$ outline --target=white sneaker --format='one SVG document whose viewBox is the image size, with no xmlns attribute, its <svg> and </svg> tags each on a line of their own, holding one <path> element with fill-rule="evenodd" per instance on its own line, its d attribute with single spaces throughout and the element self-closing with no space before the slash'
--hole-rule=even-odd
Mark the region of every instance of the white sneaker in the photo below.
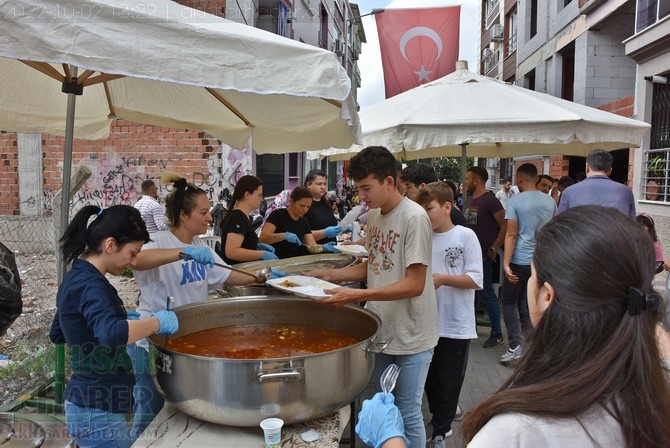
<svg viewBox="0 0 670 448">
<path fill-rule="evenodd" d="M 453 436 L 453 429 L 451 429 L 446 433 L 443 435 L 445 436 L 439 435 L 432 439 L 428 445 L 432 448 L 446 448 L 446 439 L 452 436 Z"/>
<path fill-rule="evenodd" d="M 521 358 L 522 354 L 522 347 L 523 346 L 519 345 L 513 349 L 511 347 L 501 356 L 500 361 L 501 364 L 506 366 L 515 361 Z"/>
<path fill-rule="evenodd" d="M 458 404 L 457 407 L 453 421 L 459 421 L 463 420 L 464 415 L 461 406 L 460 408 L 460 404 Z"/>
</svg>

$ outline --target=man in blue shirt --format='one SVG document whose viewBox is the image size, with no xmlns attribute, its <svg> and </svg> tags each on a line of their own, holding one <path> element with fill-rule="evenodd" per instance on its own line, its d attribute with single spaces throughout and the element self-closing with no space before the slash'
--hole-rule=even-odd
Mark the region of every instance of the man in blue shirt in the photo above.
<svg viewBox="0 0 670 448">
<path fill-rule="evenodd" d="M 500 361 L 504 366 L 521 357 L 523 336 L 522 329 L 530 330 L 531 326 L 526 293 L 527 284 L 531 274 L 531 265 L 535 244 L 535 234 L 541 227 L 553 217 L 556 207 L 555 201 L 549 195 L 537 190 L 536 184 L 538 178 L 537 169 L 534 164 L 526 163 L 517 168 L 516 181 L 521 193 L 509 199 L 507 206 L 505 217 L 507 224 L 504 246 L 504 256 L 503 265 L 505 276 L 503 285 L 502 302 L 503 317 L 507 329 L 509 342 L 509 350 L 501 357 Z"/>
<path fill-rule="evenodd" d="M 608 152 L 601 149 L 595 149 L 588 153 L 586 160 L 586 179 L 567 188 L 562 194 L 556 213 L 557 214 L 574 207 L 582 205 L 598 205 L 615 208 L 627 215 L 632 219 L 636 219 L 635 203 L 632 191 L 626 186 L 612 180 L 608 177 L 612 170 L 613 156 Z"/>
</svg>

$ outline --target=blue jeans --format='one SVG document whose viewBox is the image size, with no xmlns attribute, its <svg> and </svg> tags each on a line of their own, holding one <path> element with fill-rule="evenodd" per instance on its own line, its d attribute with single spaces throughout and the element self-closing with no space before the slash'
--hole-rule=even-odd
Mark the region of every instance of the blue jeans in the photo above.
<svg viewBox="0 0 670 448">
<path fill-rule="evenodd" d="M 65 403 L 66 425 L 69 433 L 74 439 L 80 448 L 129 448 L 135 440 L 130 434 L 130 427 L 125 414 L 110 413 L 99 409 L 83 407 L 78 406 L 66 400 Z"/>
<path fill-rule="evenodd" d="M 493 288 L 492 284 L 493 264 L 486 254 L 483 258 L 483 288 L 481 293 L 484 298 L 491 327 L 491 333 L 499 334 L 502 335 L 502 330 L 500 318 L 500 307 L 498 298 Z"/>
<path fill-rule="evenodd" d="M 401 368 L 394 392 L 395 403 L 399 409 L 403 419 L 406 437 L 410 440 L 412 447 L 426 447 L 426 434 L 421 407 L 424 387 L 433 353 L 433 348 L 422 352 L 409 355 L 391 355 L 382 353 L 376 354 L 373 378 L 375 382 L 377 391 L 381 391 L 380 381 L 381 375 L 387 366 L 392 363 L 398 364 Z"/>
<path fill-rule="evenodd" d="M 134 404 L 134 410 L 133 427 L 131 431 L 132 436 L 137 439 L 160 411 L 164 404 L 164 400 L 155 387 L 151 370 L 149 354 L 147 350 L 134 344 L 128 344 L 127 351 L 131 359 L 135 375 L 136 383 L 133 390 Z"/>
</svg>

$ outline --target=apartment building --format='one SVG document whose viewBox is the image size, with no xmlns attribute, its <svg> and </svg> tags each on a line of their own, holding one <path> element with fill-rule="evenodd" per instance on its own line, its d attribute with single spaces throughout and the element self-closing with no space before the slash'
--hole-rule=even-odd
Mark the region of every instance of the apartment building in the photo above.
<svg viewBox="0 0 670 448">
<path fill-rule="evenodd" d="M 636 0 L 518 0 L 483 0 L 482 41 L 482 63 L 480 69 L 482 73 L 534 90 L 633 118 L 634 111 L 637 62 L 626 53 L 625 40 L 635 33 Z M 555 177 L 566 175 L 574 176 L 584 169 L 584 157 L 546 156 L 539 158 L 514 159 L 514 164 L 532 161 L 540 167 L 540 171 Z M 623 148 L 613 152 L 615 159 L 612 178 L 632 186 L 634 151 Z M 498 167 L 499 178 L 509 176 L 513 170 L 512 164 L 502 160 Z"/>
<path fill-rule="evenodd" d="M 638 203 L 638 211 L 663 216 L 664 227 L 670 226 L 670 189 L 670 176 L 668 166 L 670 151 L 670 0 L 635 0 L 635 20 L 634 33 L 624 41 L 626 55 L 637 63 L 636 109 L 638 119 L 650 123 L 652 127 L 641 148 L 635 152 L 634 165 L 634 193 Z"/>
</svg>

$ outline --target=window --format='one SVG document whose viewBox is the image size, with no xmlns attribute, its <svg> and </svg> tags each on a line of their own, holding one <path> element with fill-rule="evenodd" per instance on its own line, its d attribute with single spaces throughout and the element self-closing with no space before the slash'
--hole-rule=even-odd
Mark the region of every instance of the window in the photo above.
<svg viewBox="0 0 670 448">
<path fill-rule="evenodd" d="M 484 70 L 485 74 L 491 71 L 498 65 L 499 61 L 500 51 L 498 50 L 493 51 L 486 47 L 482 52 L 482 58 L 484 62 Z"/>
<path fill-rule="evenodd" d="M 535 73 L 535 69 L 534 69 L 526 75 L 526 80 L 527 88 L 530 90 L 535 90 L 535 80 L 536 76 Z"/>
<path fill-rule="evenodd" d="M 648 200 L 670 202 L 670 167 L 667 163 L 670 159 L 670 85 L 653 82 L 653 91 L 650 148 L 646 151 L 646 158 L 643 170 L 643 177 L 641 197 Z"/>
<path fill-rule="evenodd" d="M 656 22 L 657 18 L 657 11 L 658 7 L 657 0 L 637 0 L 637 9 L 636 13 L 637 17 L 636 24 L 636 31 L 638 32 L 646 28 Z"/>
<path fill-rule="evenodd" d="M 530 3 L 530 38 L 534 37 L 537 33 L 538 11 L 538 0 L 531 0 Z"/>
<path fill-rule="evenodd" d="M 280 154 L 267 154 L 263 155 L 257 155 L 256 160 L 256 176 L 263 180 L 263 191 L 265 196 L 274 196 L 280 193 L 284 188 L 284 155 Z"/>
<path fill-rule="evenodd" d="M 487 0 L 486 3 L 486 14 L 487 16 L 496 9 L 499 3 L 499 0 Z"/>
<path fill-rule="evenodd" d="M 299 177 L 299 153 L 289 153 L 289 159 L 288 172 L 289 178 L 295 178 Z"/>
<path fill-rule="evenodd" d="M 517 38 L 518 16 L 517 9 L 513 9 L 507 17 L 506 24 L 507 39 L 506 50 L 506 55 L 508 56 L 515 52 L 517 48 Z"/>
</svg>

